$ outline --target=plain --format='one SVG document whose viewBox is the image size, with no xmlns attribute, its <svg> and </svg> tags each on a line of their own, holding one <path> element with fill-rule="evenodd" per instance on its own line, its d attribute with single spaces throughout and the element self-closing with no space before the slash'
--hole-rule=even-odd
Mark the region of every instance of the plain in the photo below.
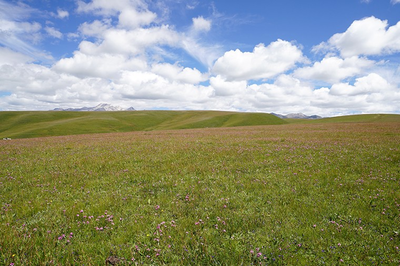
<svg viewBox="0 0 400 266">
<path fill-rule="evenodd" d="M 103 265 L 107 258 L 120 264 L 167 265 L 319 265 L 399 265 L 400 241 L 400 122 L 366 122 L 357 117 L 358 122 L 320 122 L 257 126 L 148 131 L 61 136 L 0 141 L 0 232 L 0 265 Z"/>
</svg>

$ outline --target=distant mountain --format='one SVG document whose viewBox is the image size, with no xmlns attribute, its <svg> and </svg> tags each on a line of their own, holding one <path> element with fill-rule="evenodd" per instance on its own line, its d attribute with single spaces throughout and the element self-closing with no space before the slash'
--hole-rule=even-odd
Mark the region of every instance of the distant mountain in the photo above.
<svg viewBox="0 0 400 266">
<path fill-rule="evenodd" d="M 302 113 L 294 113 L 286 115 L 277 114 L 275 113 L 271 113 L 271 114 L 283 119 L 287 118 L 296 119 L 319 119 L 323 118 L 321 116 L 315 115 L 308 116 Z"/>
<path fill-rule="evenodd" d="M 74 108 L 69 108 L 65 109 L 61 108 L 55 108 L 54 111 L 133 111 L 136 110 L 132 107 L 130 107 L 126 109 L 119 106 L 113 106 L 109 104 L 105 103 L 101 103 L 94 107 L 90 107 Z"/>
</svg>

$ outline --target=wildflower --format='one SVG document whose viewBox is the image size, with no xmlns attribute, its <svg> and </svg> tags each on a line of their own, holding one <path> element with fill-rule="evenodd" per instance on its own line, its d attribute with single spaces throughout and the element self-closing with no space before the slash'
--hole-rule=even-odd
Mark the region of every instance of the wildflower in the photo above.
<svg viewBox="0 0 400 266">
<path fill-rule="evenodd" d="M 338 243 L 339 248 L 341 245 L 341 243 Z"/>
<path fill-rule="evenodd" d="M 257 257 L 259 257 L 263 254 L 260 252 L 258 254 L 257 252 Z"/>
</svg>

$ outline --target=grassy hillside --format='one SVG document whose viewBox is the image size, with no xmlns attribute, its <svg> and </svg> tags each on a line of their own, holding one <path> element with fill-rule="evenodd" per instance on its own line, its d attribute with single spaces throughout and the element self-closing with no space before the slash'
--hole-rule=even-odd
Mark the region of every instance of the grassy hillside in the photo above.
<svg viewBox="0 0 400 266">
<path fill-rule="evenodd" d="M 70 135 L 98 133 L 123 132 L 152 130 L 183 129 L 215 127 L 226 127 L 260 125 L 274 125 L 288 123 L 283 120 L 269 114 L 261 113 L 246 113 L 211 111 L 145 111 L 123 112 L 67 112 L 45 111 L 31 111 L 27 112 L 0 112 L 0 138 L 8 137 L 13 138 L 26 138 L 48 136 Z"/>
<path fill-rule="evenodd" d="M 291 123 L 312 124 L 319 123 L 361 123 L 384 122 L 400 122 L 400 115 L 392 114 L 364 114 L 362 115 L 353 115 L 333 117 L 313 120 L 301 119 L 284 119 L 286 122 Z"/>
</svg>

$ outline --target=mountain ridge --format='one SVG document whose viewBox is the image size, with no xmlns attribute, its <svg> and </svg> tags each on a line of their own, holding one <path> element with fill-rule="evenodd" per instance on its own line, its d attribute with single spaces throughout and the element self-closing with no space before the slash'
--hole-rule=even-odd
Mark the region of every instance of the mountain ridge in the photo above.
<svg viewBox="0 0 400 266">
<path fill-rule="evenodd" d="M 67 109 L 61 108 L 56 108 L 52 110 L 54 111 L 134 111 L 136 110 L 132 107 L 127 108 L 123 108 L 119 106 L 114 106 L 110 104 L 105 103 L 101 103 L 93 107 L 89 107 L 73 108 L 65 108 Z"/>
<path fill-rule="evenodd" d="M 282 119 L 288 119 L 286 118 L 295 119 L 322 119 L 323 117 L 316 115 L 314 115 L 308 116 L 302 113 L 292 113 L 285 115 L 274 113 L 272 113 L 270 114 L 278 117 Z"/>
</svg>

